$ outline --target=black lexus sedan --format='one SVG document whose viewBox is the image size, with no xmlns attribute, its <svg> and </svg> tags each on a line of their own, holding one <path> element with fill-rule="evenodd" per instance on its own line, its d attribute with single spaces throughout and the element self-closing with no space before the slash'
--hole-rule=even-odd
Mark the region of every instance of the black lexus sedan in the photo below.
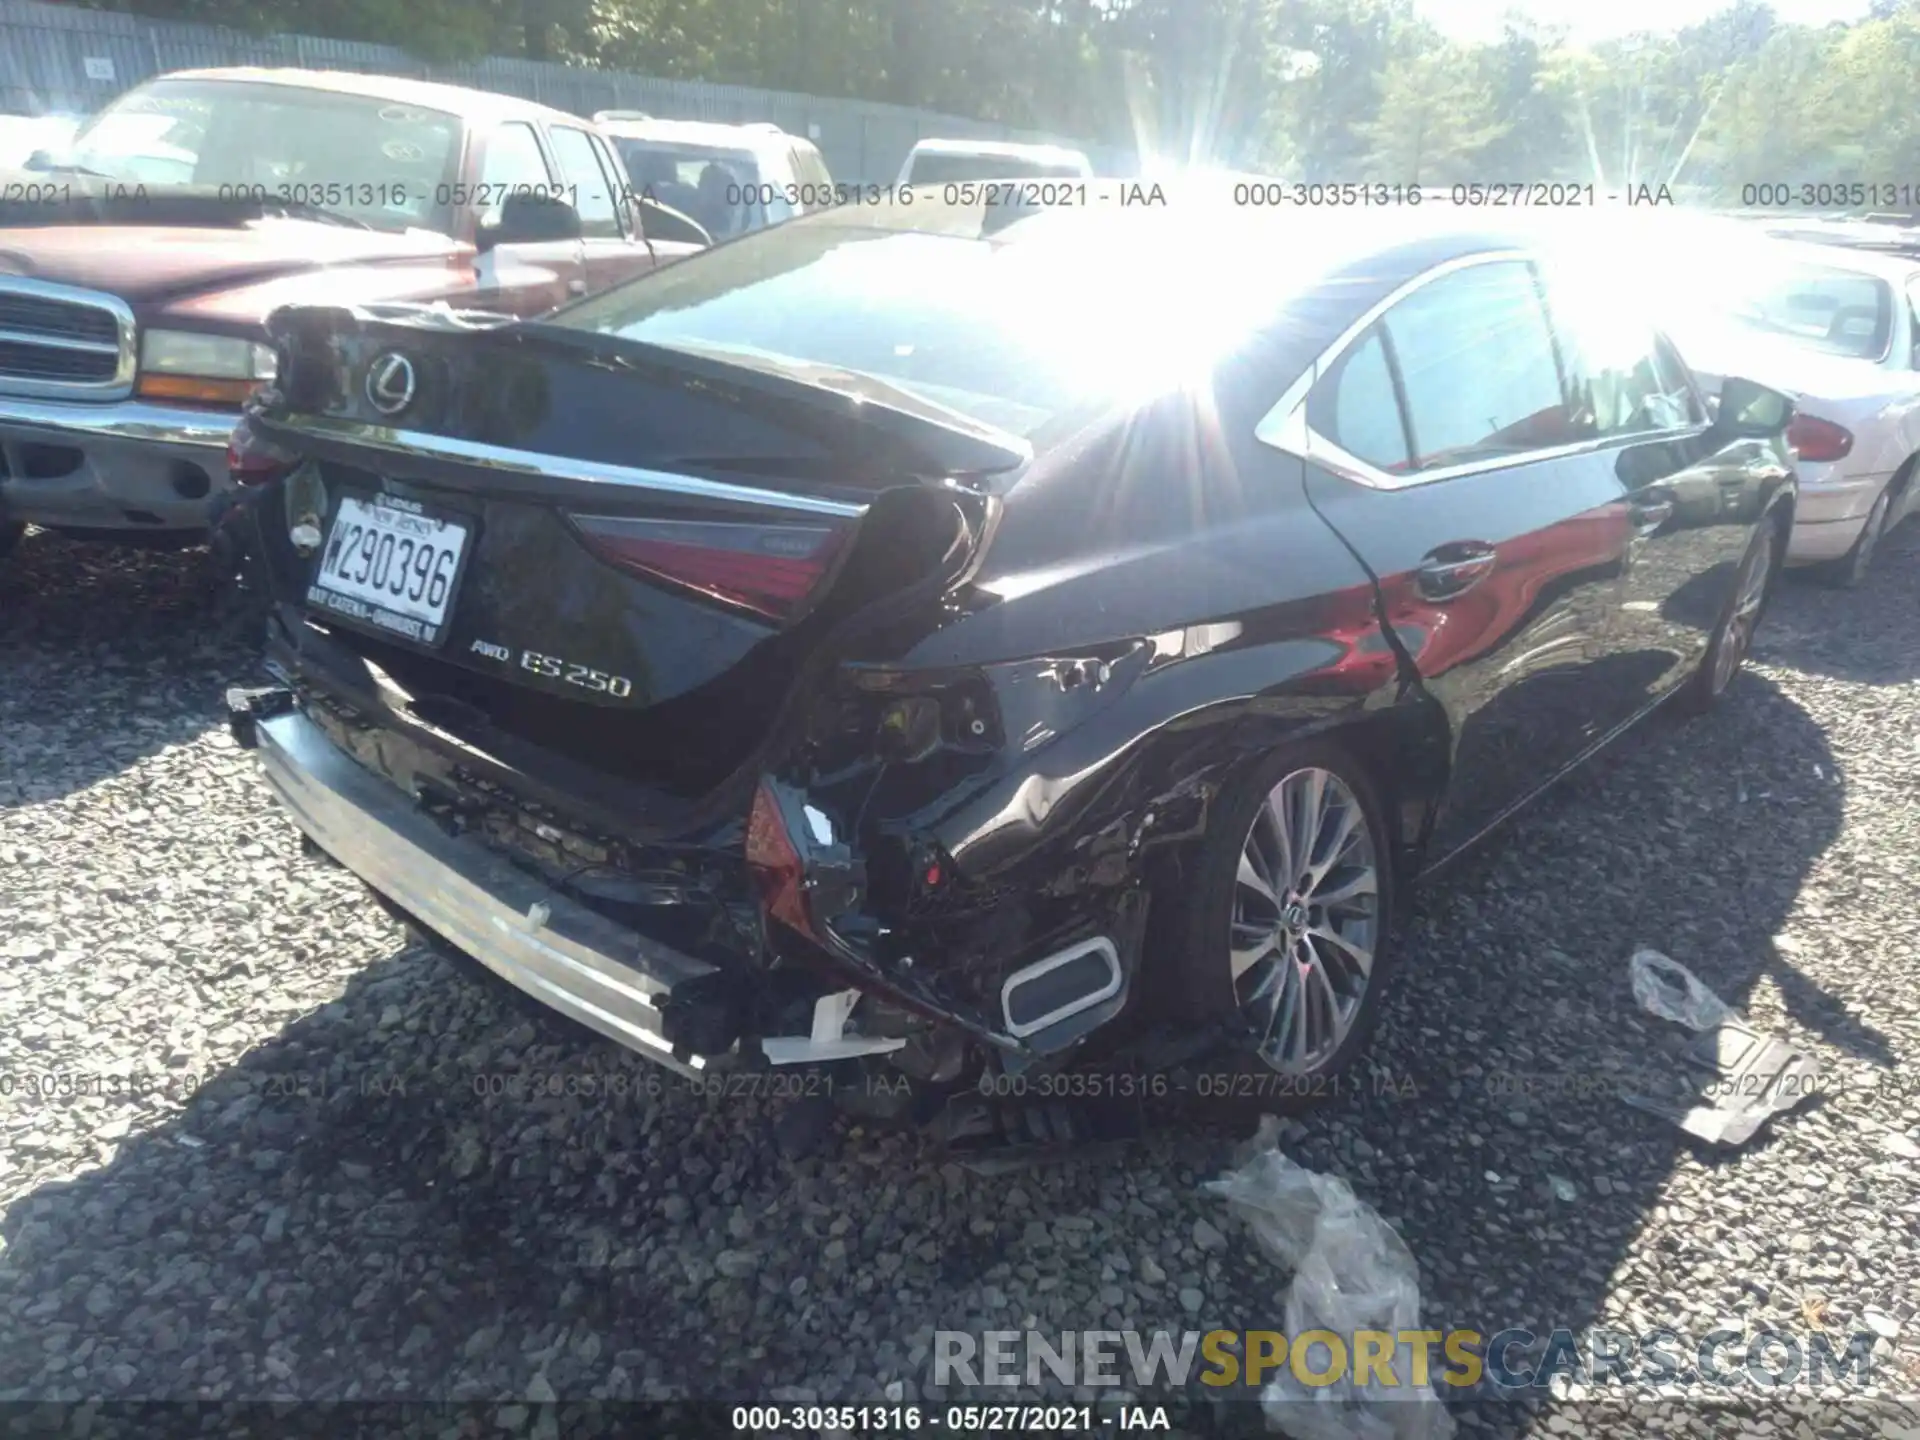
<svg viewBox="0 0 1920 1440">
<path fill-rule="evenodd" d="M 1704 709 L 1728 690 L 1763 611 L 1796 503 L 1784 396 L 1736 378 L 1708 398 L 1593 245 L 1542 229 L 1503 234 L 1412 212 L 1334 220 L 1115 204 L 1029 213 L 918 197 L 898 206 L 842 207 L 753 235 L 527 323 L 423 307 L 284 309 L 273 323 L 279 374 L 233 439 L 257 567 L 272 583 L 267 683 L 231 692 L 233 724 L 302 831 L 408 918 L 545 1004 L 684 1075 L 838 1065 L 921 1093 L 1117 1056 L 1190 1055 L 1307 1082 L 1339 1072 L 1364 1045 L 1397 959 L 1393 915 L 1407 887 L 1667 699 Z"/>
</svg>

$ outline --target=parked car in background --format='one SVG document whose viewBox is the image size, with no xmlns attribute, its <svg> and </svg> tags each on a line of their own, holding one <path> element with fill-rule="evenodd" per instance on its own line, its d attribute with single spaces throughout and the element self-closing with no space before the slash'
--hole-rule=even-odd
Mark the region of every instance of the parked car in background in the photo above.
<svg viewBox="0 0 1920 1440">
<path fill-rule="evenodd" d="M 66 115 L 18 116 L 0 116 L 0 170 L 23 170 L 37 156 L 54 157 L 63 151 L 82 121 L 82 117 Z"/>
<path fill-rule="evenodd" d="M 1000 179 L 1091 179 L 1094 169 L 1084 152 L 1060 146 L 938 138 L 924 139 L 915 144 L 901 168 L 896 183 L 903 186 Z"/>
<path fill-rule="evenodd" d="M 773 125 L 732 125 L 636 117 L 626 112 L 601 112 L 594 118 L 612 139 L 634 188 L 696 219 L 718 241 L 830 206 L 835 203 L 833 179 L 816 146 Z"/>
<path fill-rule="evenodd" d="M 1797 413 L 1788 437 L 1796 455 L 1801 495 L 1787 564 L 1812 567 L 1829 582 L 1850 587 L 1862 581 L 1884 535 L 1920 507 L 1914 474 L 1920 454 L 1920 244 L 1884 226 L 1803 221 L 1769 236 L 1745 233 L 1749 227 L 1715 225 L 1702 243 L 1664 247 L 1646 274 L 1661 277 L 1665 321 L 1708 385 L 1734 369 L 1793 394 Z"/>
<path fill-rule="evenodd" d="M 610 142 L 589 123 L 512 97 L 375 75 L 233 68 L 169 74 L 129 91 L 85 123 L 62 155 L 23 175 L 31 196 L 0 205 L 0 456 L 0 551 L 30 522 L 87 537 L 186 543 L 203 540 L 228 492 L 226 443 L 244 399 L 273 376 L 263 321 L 280 304 L 425 300 L 525 314 L 547 309 L 700 248 L 698 228 L 632 204 Z"/>
<path fill-rule="evenodd" d="M 258 559 L 275 587 L 265 686 L 230 693 L 231 720 L 297 824 L 403 913 L 551 1007 L 676 1070 L 847 1063 L 891 1067 L 928 1091 L 1102 1052 L 1153 1067 L 1204 1052 L 1315 1095 L 1362 1048 L 1395 963 L 1395 897 L 1664 699 L 1706 707 L 1727 691 L 1763 610 L 1794 506 L 1784 395 L 1729 378 L 1712 421 L 1684 363 L 1607 273 L 1490 229 L 1383 227 L 1375 215 L 1276 216 L 1244 208 L 1052 209 L 1020 219 L 926 195 L 797 218 L 538 319 L 470 332 L 302 306 L 275 317 L 280 370 L 237 432 Z M 394 410 L 375 402 L 396 367 L 436 379 Z"/>
</svg>

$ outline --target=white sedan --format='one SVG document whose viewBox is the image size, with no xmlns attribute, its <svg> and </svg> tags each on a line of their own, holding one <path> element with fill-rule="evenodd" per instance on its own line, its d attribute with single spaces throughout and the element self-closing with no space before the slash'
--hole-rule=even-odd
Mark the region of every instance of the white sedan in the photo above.
<svg viewBox="0 0 1920 1440">
<path fill-rule="evenodd" d="M 1695 368 L 1707 394 L 1717 394 L 1719 377 L 1735 372 L 1793 395 L 1798 413 L 1787 437 L 1797 456 L 1801 492 L 1786 563 L 1819 567 L 1823 577 L 1845 587 L 1860 583 L 1882 537 L 1920 505 L 1914 474 L 1920 451 L 1920 245 L 1911 253 L 1850 241 L 1858 227 L 1834 227 L 1822 241 L 1780 239 L 1731 221 L 1715 245 L 1701 247 L 1663 277 L 1677 283 L 1663 301 L 1662 323 Z"/>
</svg>

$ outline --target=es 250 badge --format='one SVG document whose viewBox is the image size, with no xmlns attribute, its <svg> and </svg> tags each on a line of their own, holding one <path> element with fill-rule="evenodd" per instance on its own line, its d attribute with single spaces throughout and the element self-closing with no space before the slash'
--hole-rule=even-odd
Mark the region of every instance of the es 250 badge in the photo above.
<svg viewBox="0 0 1920 1440">
<path fill-rule="evenodd" d="M 517 661 L 508 647 L 483 639 L 474 639 L 469 647 L 472 652 L 538 675 L 616 698 L 626 698 L 632 695 L 632 681 L 626 677 L 609 674 L 587 666 L 529 650 L 520 652 Z"/>
</svg>

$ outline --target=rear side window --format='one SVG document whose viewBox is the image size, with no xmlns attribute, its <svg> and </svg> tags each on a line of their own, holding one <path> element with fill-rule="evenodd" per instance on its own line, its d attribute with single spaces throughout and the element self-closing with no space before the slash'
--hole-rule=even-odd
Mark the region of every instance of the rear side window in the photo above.
<svg viewBox="0 0 1920 1440">
<path fill-rule="evenodd" d="M 1662 432 L 1685 427 L 1702 420 L 1697 399 L 1677 356 L 1659 337 L 1648 308 L 1620 276 L 1601 273 L 1590 259 L 1548 263 L 1545 268 L 1549 299 L 1570 408 L 1570 421 L 1580 438 L 1605 439 Z"/>
<path fill-rule="evenodd" d="M 1920 371 L 1920 276 L 1907 281 L 1906 291 L 1909 322 L 1909 368 Z"/>
<path fill-rule="evenodd" d="M 589 238 L 619 237 L 621 231 L 612 186 L 596 155 L 591 139 L 584 131 L 555 125 L 550 131 L 555 153 L 572 201 L 580 215 L 583 236 Z"/>
<path fill-rule="evenodd" d="M 1410 467 L 1410 450 L 1381 329 L 1376 326 L 1338 360 L 1326 380 L 1314 389 L 1308 404 L 1308 421 L 1312 429 L 1358 459 L 1388 472 L 1402 472 Z"/>
<path fill-rule="evenodd" d="M 829 171 L 818 151 L 809 145 L 796 145 L 793 150 L 795 167 L 802 185 L 820 191 L 830 188 L 833 182 Z M 809 209 L 825 208 L 831 202 L 817 193 L 809 196 L 803 196 Z"/>
<path fill-rule="evenodd" d="M 528 192 L 545 193 L 553 183 L 533 129 L 524 123 L 508 122 L 500 125 L 488 137 L 478 193 L 486 206 L 480 217 L 482 225 L 492 225 L 498 222 L 504 201 L 509 193 Z"/>
<path fill-rule="evenodd" d="M 1416 470 L 1437 468 L 1570 443 L 1579 439 L 1566 405 L 1552 336 L 1532 266 L 1515 261 L 1474 265 L 1443 276 L 1419 288 L 1387 312 L 1381 323 L 1399 374 Z"/>
</svg>

